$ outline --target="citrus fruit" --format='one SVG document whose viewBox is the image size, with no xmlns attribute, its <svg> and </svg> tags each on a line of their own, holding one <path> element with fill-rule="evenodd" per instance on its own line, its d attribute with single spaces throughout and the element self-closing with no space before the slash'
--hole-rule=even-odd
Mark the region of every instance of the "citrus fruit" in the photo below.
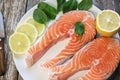
<svg viewBox="0 0 120 80">
<path fill-rule="evenodd" d="M 22 24 L 17 27 L 16 32 L 20 32 L 25 33 L 29 38 L 32 45 L 35 41 L 38 35 L 38 32 L 34 25 L 28 23 L 24 23 Z"/>
<path fill-rule="evenodd" d="M 104 10 L 98 14 L 96 20 L 96 28 L 99 34 L 103 36 L 108 36 L 108 37 L 112 36 L 116 33 L 117 33 L 120 27 L 120 18 L 117 12 L 116 12 L 112 10 Z"/>
<path fill-rule="evenodd" d="M 41 24 L 37 22 L 32 18 L 34 17 L 28 17 L 30 18 L 26 18 L 28 19 L 24 22 L 28 23 L 33 24 L 36 28 L 38 32 L 38 36 L 39 36 L 44 32 L 45 28 L 45 24 Z"/>
<path fill-rule="evenodd" d="M 18 32 L 17 32 L 13 34 L 12 34 L 9 39 L 9 45 L 11 50 L 16 54 L 24 54 L 28 49 L 30 45 L 30 40 L 26 34 Z"/>
</svg>

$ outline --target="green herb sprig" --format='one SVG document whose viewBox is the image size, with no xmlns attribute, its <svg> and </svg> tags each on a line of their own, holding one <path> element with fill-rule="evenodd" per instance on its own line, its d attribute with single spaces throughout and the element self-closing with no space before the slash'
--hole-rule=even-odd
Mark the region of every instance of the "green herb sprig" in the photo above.
<svg viewBox="0 0 120 80">
<path fill-rule="evenodd" d="M 44 24 L 48 23 L 47 22 L 47 21 L 55 19 L 57 14 L 58 14 L 57 9 L 56 9 L 47 3 L 45 2 L 40 2 L 38 5 L 37 9 L 34 10 L 33 15 L 33 19 L 39 23 Z"/>
<path fill-rule="evenodd" d="M 56 9 L 48 4 L 44 2 L 40 2 L 38 5 L 38 9 L 40 9 L 45 12 L 45 13 L 50 20 L 53 19 L 55 19 L 57 14 L 58 14 Z"/>
<path fill-rule="evenodd" d="M 77 2 L 76 0 L 70 0 L 66 2 L 63 4 L 63 10 L 62 8 L 63 12 L 64 13 L 65 13 L 72 10 L 76 10 L 77 8 L 78 3 Z"/>
<path fill-rule="evenodd" d="M 79 3 L 78 4 L 77 0 L 67 0 L 69 1 L 63 0 L 56 0 L 57 2 L 57 10 L 60 11 L 62 10 L 64 14 L 65 13 L 69 11 L 78 9 L 81 10 L 89 10 L 92 6 L 93 3 L 92 0 L 83 0 Z"/>
<path fill-rule="evenodd" d="M 82 0 L 78 5 L 78 9 L 81 10 L 89 10 L 92 6 L 93 3 L 92 0 Z"/>
<path fill-rule="evenodd" d="M 40 9 L 35 9 L 33 13 L 33 16 L 34 20 L 38 22 L 38 23 L 45 24 L 47 21 L 47 15 Z"/>
<path fill-rule="evenodd" d="M 57 0 L 57 10 L 58 12 L 62 10 L 63 8 L 63 4 L 67 1 L 65 0 Z"/>
<path fill-rule="evenodd" d="M 75 25 L 75 30 L 74 28 L 75 32 L 76 33 L 80 35 L 82 35 L 83 34 L 85 30 L 84 29 L 84 24 L 81 22 L 76 22 Z"/>
</svg>

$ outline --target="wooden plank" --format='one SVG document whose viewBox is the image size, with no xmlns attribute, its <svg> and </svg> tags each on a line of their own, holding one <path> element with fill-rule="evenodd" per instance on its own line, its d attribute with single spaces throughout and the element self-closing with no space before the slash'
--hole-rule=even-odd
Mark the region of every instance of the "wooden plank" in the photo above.
<svg viewBox="0 0 120 80">
<path fill-rule="evenodd" d="M 18 78 L 18 80 L 23 80 L 23 79 L 19 73 Z"/>
<path fill-rule="evenodd" d="M 93 0 L 94 6 L 95 4 L 98 8 L 103 9 L 104 9 L 103 4 L 103 0 Z"/>
<path fill-rule="evenodd" d="M 4 14 L 5 25 L 6 29 L 7 37 L 7 42 L 9 38 L 9 37 L 13 32 L 16 27 L 16 26 L 18 22 L 25 12 L 26 2 L 28 0 L 2 0 L 2 3 L 0 4 L 1 6 L 1 8 Z M 7 65 L 7 71 L 5 75 L 0 77 L 0 80 L 17 80 L 18 74 L 17 76 L 18 73 L 15 66 L 12 55 L 12 53 L 8 47 L 7 52 L 8 52 Z"/>
<path fill-rule="evenodd" d="M 37 4 L 40 0 L 28 0 L 27 5 L 27 10 L 28 10 Z"/>
<path fill-rule="evenodd" d="M 117 1 L 115 0 L 93 0 L 93 2 L 98 8 L 103 9 L 110 9 L 115 10 L 115 8 L 114 5 L 115 7 L 114 1 Z"/>
</svg>

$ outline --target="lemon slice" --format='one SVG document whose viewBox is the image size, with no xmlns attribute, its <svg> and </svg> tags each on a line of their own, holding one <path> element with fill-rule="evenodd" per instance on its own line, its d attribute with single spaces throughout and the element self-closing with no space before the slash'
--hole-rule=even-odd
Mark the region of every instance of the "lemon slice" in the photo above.
<svg viewBox="0 0 120 80">
<path fill-rule="evenodd" d="M 28 36 L 23 33 L 15 32 L 17 33 L 12 34 L 9 39 L 9 45 L 11 50 L 16 54 L 24 54 L 28 49 L 30 45 L 30 41 L 28 37 L 26 37 Z"/>
<path fill-rule="evenodd" d="M 34 25 L 28 23 L 24 23 L 20 25 L 19 25 L 16 30 L 16 32 L 20 32 L 25 33 L 29 38 L 32 45 L 35 41 L 38 35 L 37 29 L 36 29 Z"/>
<path fill-rule="evenodd" d="M 108 10 L 103 10 L 102 12 L 97 15 L 96 22 L 96 28 L 99 34 L 103 36 L 109 36 L 107 37 L 112 36 L 116 33 L 117 33 L 120 27 L 120 18 L 118 14 L 119 13 L 114 12 L 116 11 Z"/>
<path fill-rule="evenodd" d="M 30 18 L 26 18 L 28 19 L 24 22 L 28 23 L 33 24 L 36 28 L 38 32 L 38 36 L 39 36 L 44 32 L 45 28 L 45 24 L 41 24 L 37 22 L 32 18 L 34 17 L 28 17 Z"/>
</svg>

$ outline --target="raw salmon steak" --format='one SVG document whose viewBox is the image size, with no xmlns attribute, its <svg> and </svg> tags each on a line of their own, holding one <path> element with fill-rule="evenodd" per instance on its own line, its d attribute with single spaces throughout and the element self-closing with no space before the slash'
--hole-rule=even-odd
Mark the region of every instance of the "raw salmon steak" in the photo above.
<svg viewBox="0 0 120 80">
<path fill-rule="evenodd" d="M 118 64 L 120 59 L 120 45 L 119 40 L 111 38 L 99 37 L 101 38 L 98 38 L 89 43 L 81 49 L 74 55 L 72 59 L 65 63 L 61 65 L 56 66 L 50 69 L 51 71 L 50 76 L 50 80 L 66 80 L 72 75 L 79 71 L 86 70 L 88 70 L 87 73 L 77 79 L 74 80 L 104 80 L 108 78 L 114 71 Z"/>
<path fill-rule="evenodd" d="M 40 41 L 40 42 L 33 46 L 29 49 L 27 54 L 26 59 L 27 66 L 31 66 L 39 60 L 46 52 L 49 48 L 59 41 L 67 38 L 70 38 L 70 40 L 64 49 L 60 52 L 58 52 L 58 55 L 52 59 L 47 62 L 45 62 L 42 66 L 47 68 L 55 66 L 57 64 L 62 61 L 71 56 L 75 53 L 83 46 L 88 42 L 93 39 L 96 33 L 95 26 L 95 21 L 94 17 L 91 12 L 85 11 L 81 11 L 77 10 L 75 11 L 71 11 L 58 18 L 58 20 L 50 26 Z M 76 22 L 82 22 L 84 25 L 85 31 L 83 35 L 81 36 L 77 35 L 74 31 L 74 26 Z"/>
</svg>

